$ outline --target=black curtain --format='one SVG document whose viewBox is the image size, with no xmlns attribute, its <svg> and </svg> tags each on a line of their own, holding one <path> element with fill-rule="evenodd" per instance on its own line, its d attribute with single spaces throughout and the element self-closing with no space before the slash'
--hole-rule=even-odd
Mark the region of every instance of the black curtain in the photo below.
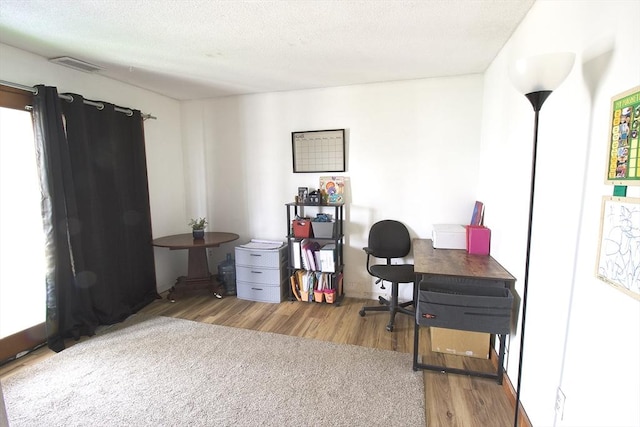
<svg viewBox="0 0 640 427">
<path fill-rule="evenodd" d="M 132 115 L 116 111 L 114 105 L 102 102 L 104 109 L 85 104 L 82 96 L 72 93 L 73 101 L 60 100 L 55 87 L 37 86 L 38 92 L 34 97 L 33 113 L 39 168 L 43 193 L 42 212 L 46 237 L 47 273 L 46 281 L 47 301 L 46 323 L 49 347 L 56 351 L 64 350 L 64 339 L 94 334 L 96 327 L 119 322 L 157 298 L 153 252 L 142 114 L 134 109 Z"/>
</svg>

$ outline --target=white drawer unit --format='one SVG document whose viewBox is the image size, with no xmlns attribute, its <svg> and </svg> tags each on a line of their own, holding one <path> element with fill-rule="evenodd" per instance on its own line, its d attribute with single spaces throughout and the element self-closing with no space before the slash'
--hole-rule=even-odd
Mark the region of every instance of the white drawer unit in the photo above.
<svg viewBox="0 0 640 427">
<path fill-rule="evenodd" d="M 274 269 L 266 267 L 256 267 L 240 266 L 236 265 L 236 275 L 237 281 L 252 283 L 267 284 L 279 283 L 281 279 L 281 273 L 279 269 Z"/>
<path fill-rule="evenodd" d="M 241 299 L 263 302 L 278 303 L 283 301 L 288 297 L 287 258 L 287 246 L 284 245 L 278 249 L 265 250 L 261 249 L 247 248 L 239 246 L 235 248 L 236 281 L 237 297 Z"/>
</svg>

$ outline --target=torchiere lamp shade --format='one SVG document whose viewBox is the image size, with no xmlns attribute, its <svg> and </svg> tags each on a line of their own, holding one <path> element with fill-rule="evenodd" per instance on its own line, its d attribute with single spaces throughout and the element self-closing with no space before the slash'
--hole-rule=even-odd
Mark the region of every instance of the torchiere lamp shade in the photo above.
<svg viewBox="0 0 640 427">
<path fill-rule="evenodd" d="M 575 54 L 570 52 L 562 52 L 537 55 L 515 61 L 511 66 L 509 70 L 510 79 L 515 87 L 523 94 L 527 94 L 540 91 L 553 91 L 565 80 L 572 68 L 575 60 Z"/>
</svg>

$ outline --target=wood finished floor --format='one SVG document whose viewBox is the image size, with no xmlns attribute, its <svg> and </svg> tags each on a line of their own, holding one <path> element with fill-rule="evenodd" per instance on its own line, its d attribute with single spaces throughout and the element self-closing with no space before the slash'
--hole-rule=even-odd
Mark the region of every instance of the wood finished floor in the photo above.
<svg viewBox="0 0 640 427">
<path fill-rule="evenodd" d="M 292 302 L 274 304 L 251 302 L 229 297 L 218 300 L 208 295 L 192 295 L 172 303 L 165 298 L 158 299 L 143 309 L 140 313 L 186 319 L 213 324 L 282 334 L 408 353 L 413 353 L 413 325 L 411 317 L 400 314 L 396 316 L 396 325 L 393 332 L 386 331 L 388 313 L 369 313 L 363 318 L 358 313 L 363 304 L 376 305 L 376 301 L 345 298 L 340 305 Z M 429 427 L 505 427 L 513 424 L 513 407 L 501 386 L 493 380 L 461 375 L 424 371 L 426 420 Z M 419 353 L 425 363 L 477 370 L 494 371 L 490 361 L 430 352 L 429 328 L 421 328 Z M 51 356 L 54 353 L 44 347 L 15 361 L 0 367 L 0 380 L 18 371 L 23 367 Z"/>
</svg>

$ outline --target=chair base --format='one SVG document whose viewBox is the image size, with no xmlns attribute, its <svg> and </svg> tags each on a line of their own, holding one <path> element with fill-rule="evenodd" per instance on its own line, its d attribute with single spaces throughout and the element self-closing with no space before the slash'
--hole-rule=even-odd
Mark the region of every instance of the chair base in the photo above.
<svg viewBox="0 0 640 427">
<path fill-rule="evenodd" d="M 386 331 L 392 332 L 394 328 L 395 318 L 396 313 L 403 313 L 411 316 L 415 316 L 415 312 L 411 310 L 406 309 L 407 306 L 414 305 L 414 301 L 410 301 L 402 303 L 398 303 L 398 283 L 392 283 L 391 301 L 390 301 L 380 295 L 379 300 L 380 306 L 363 306 L 359 312 L 360 316 L 364 317 L 367 311 L 371 311 L 390 312 L 390 317 L 389 322 L 386 327 Z"/>
</svg>

